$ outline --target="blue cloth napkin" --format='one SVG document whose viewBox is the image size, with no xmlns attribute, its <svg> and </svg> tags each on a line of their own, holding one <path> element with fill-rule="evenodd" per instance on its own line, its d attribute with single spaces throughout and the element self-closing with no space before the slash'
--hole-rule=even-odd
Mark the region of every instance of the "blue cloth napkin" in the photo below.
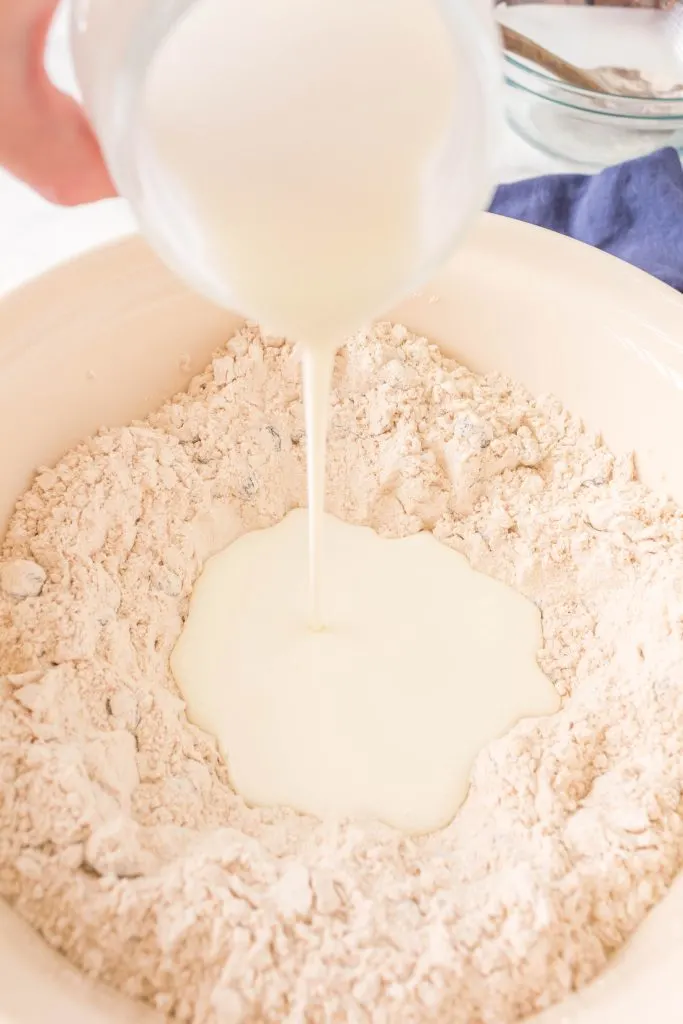
<svg viewBox="0 0 683 1024">
<path fill-rule="evenodd" d="M 491 207 L 492 212 L 538 225 L 580 240 L 614 255 L 644 270 L 677 289 L 683 292 L 683 167 L 674 149 L 663 149 L 650 155 L 608 168 L 595 175 L 569 174 L 551 175 L 503 185 L 498 188 Z"/>
</svg>

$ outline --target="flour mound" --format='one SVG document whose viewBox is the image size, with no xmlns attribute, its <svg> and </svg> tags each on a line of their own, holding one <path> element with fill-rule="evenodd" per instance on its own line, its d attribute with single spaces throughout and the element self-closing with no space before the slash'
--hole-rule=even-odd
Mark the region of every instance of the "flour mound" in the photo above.
<svg viewBox="0 0 683 1024">
<path fill-rule="evenodd" d="M 402 328 L 385 324 L 354 338 L 337 358 L 329 446 L 328 509 L 341 518 L 398 538 L 428 528 L 482 570 L 525 593 L 543 612 L 542 667 L 564 699 L 559 715 L 523 723 L 480 753 L 466 804 L 451 826 L 431 836 L 406 837 L 381 826 L 327 825 L 289 811 L 249 809 L 233 791 L 214 740 L 190 724 L 169 669 L 169 656 L 181 630 L 194 583 L 206 559 L 245 531 L 273 525 L 305 500 L 305 447 L 299 369 L 289 348 L 247 324 L 188 389 L 142 423 L 101 433 L 70 451 L 55 468 L 42 469 L 17 507 L 3 546 L 0 580 L 0 894 L 55 947 L 81 969 L 179 1020 L 199 1024 L 266 1022 L 512 1024 L 591 980 L 664 894 L 683 862 L 682 776 L 683 766 L 683 515 L 637 482 L 630 459 L 617 459 L 550 398 L 535 399 L 502 375 L 475 376 Z"/>
</svg>

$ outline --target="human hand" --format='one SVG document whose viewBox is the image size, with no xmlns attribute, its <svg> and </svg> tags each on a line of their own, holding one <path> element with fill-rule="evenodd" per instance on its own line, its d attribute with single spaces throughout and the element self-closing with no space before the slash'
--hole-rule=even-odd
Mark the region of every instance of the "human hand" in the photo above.
<svg viewBox="0 0 683 1024">
<path fill-rule="evenodd" d="M 114 195 L 115 191 L 103 161 L 99 146 L 83 112 L 76 102 L 59 91 L 51 84 L 44 67 L 44 53 L 48 31 L 59 0 L 0 0 L 0 165 L 33 188 L 48 200 L 63 205 L 77 205 Z"/>
</svg>

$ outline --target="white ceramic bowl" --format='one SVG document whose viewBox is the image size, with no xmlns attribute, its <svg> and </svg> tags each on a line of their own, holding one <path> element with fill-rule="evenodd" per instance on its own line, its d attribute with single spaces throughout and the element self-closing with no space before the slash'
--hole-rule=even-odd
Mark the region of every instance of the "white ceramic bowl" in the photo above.
<svg viewBox="0 0 683 1024">
<path fill-rule="evenodd" d="M 643 479 L 683 500 L 683 460 L 678 453 L 683 435 L 683 297 L 628 266 L 582 245 L 525 225 L 486 215 L 447 270 L 429 288 L 393 312 L 391 317 L 430 337 L 478 371 L 497 368 L 519 379 L 536 393 L 552 391 L 621 452 L 635 449 Z M 122 425 L 142 415 L 186 384 L 239 321 L 212 307 L 182 287 L 136 238 L 83 257 L 42 277 L 0 302 L 0 415 L 1 459 L 0 518 L 3 522 L 37 466 L 55 461 L 70 445 L 105 425 Z M 683 1002 L 683 878 L 597 983 L 537 1020 L 539 1024 L 679 1024 Z M 0 903 L 0 1024 L 143 1024 L 160 1018 L 83 980 L 49 949 L 5 906 Z"/>
</svg>

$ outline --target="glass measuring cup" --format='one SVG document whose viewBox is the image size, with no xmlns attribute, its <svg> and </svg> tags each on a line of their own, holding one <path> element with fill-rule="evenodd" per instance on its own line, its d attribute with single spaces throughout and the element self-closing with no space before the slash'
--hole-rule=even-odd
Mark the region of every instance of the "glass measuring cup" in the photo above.
<svg viewBox="0 0 683 1024">
<path fill-rule="evenodd" d="M 207 0 L 73 0 L 72 39 L 75 65 L 85 104 L 118 190 L 131 204 L 145 235 L 166 262 L 192 285 L 213 300 L 249 315 L 255 311 L 241 308 L 225 278 L 218 279 L 206 256 L 206 245 L 199 224 L 174 204 L 147 166 L 143 102 L 149 74 L 160 48 L 188 15 L 196 11 Z M 494 155 L 500 121 L 502 68 L 492 8 L 485 0 L 435 0 L 457 53 L 458 89 L 448 134 L 422 185 L 420 203 L 426 228 L 411 268 L 393 302 L 424 282 L 443 263 L 470 222 L 486 202 L 492 187 Z M 392 17 L 392 0 L 367 0 L 386 9 L 386 19 Z M 234 33 L 240 33 L 240 17 L 235 18 Z M 226 98 L 226 103 L 240 103 L 240 96 Z M 235 159 L 239 159 L 239 146 L 236 138 Z M 178 131 L 184 130 L 179 118 Z"/>
</svg>

